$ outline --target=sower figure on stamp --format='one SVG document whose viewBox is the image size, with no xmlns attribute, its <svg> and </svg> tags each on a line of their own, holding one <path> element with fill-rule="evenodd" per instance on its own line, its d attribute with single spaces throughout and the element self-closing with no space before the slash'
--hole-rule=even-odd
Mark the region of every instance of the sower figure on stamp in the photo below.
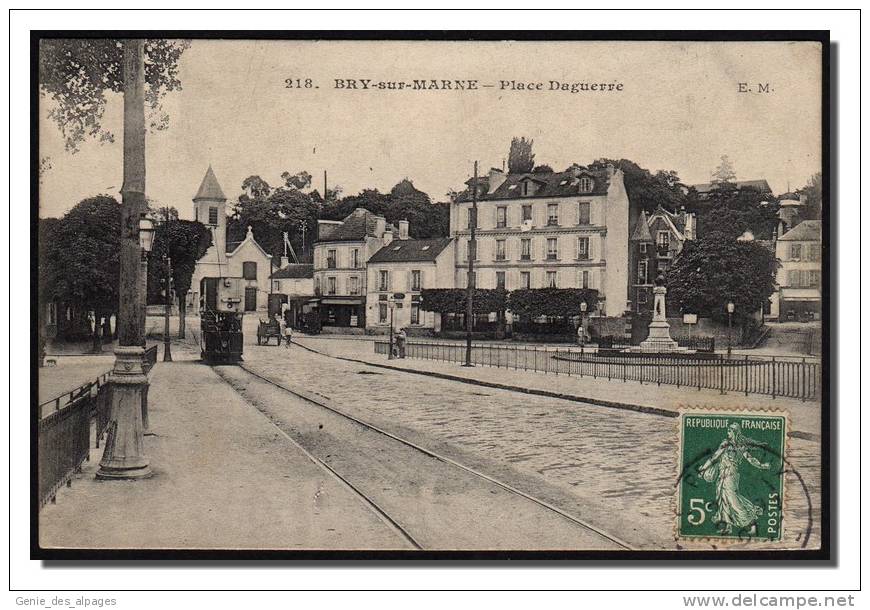
<svg viewBox="0 0 870 610">
<path fill-rule="evenodd" d="M 713 519 L 724 532 L 731 533 L 734 529 L 741 530 L 748 527 L 752 530 L 763 511 L 762 507 L 757 506 L 750 500 L 739 493 L 740 480 L 739 467 L 743 459 L 759 470 L 770 470 L 770 463 L 762 463 L 748 451 L 753 447 L 762 447 L 766 445 L 744 436 L 738 423 L 733 423 L 728 426 L 727 437 L 713 454 L 697 471 L 706 482 L 716 482 L 716 510 Z"/>
</svg>

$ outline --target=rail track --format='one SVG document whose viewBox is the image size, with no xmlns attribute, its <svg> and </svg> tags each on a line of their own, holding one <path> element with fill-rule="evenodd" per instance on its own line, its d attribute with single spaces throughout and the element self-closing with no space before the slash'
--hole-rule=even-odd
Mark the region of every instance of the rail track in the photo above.
<svg viewBox="0 0 870 610">
<path fill-rule="evenodd" d="M 393 515 L 375 499 L 335 468 L 308 450 L 268 414 L 236 387 L 223 369 L 243 371 L 248 380 L 271 387 L 363 428 L 424 456 L 430 458 L 503 490 L 551 513 L 603 541 L 606 545 L 631 550 L 631 546 L 626 542 L 596 527 L 582 519 L 554 505 L 449 457 L 437 453 L 343 411 L 328 403 L 319 396 L 313 396 L 302 390 L 291 388 L 250 369 L 244 364 L 230 367 L 213 367 L 218 376 L 270 421 L 280 434 L 301 450 L 312 461 L 326 471 L 354 494 L 382 520 L 412 547 L 418 550 L 426 550 L 426 545 L 400 523 L 401 517 Z"/>
</svg>

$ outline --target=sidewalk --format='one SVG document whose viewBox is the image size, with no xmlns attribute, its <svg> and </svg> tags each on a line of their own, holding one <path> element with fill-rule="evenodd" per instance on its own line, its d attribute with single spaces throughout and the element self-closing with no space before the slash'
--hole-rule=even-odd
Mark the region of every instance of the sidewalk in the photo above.
<svg viewBox="0 0 870 610">
<path fill-rule="evenodd" d="M 358 361 L 384 367 L 463 380 L 487 386 L 539 394 L 611 407 L 635 410 L 673 417 L 683 408 L 715 408 L 787 411 L 790 416 L 792 433 L 809 440 L 818 440 L 821 433 L 820 403 L 778 397 L 774 399 L 764 395 L 731 393 L 722 395 L 716 391 L 702 390 L 666 385 L 645 384 L 597 379 L 482 366 L 467 368 L 456 363 L 413 359 L 400 359 L 388 360 L 386 356 L 374 353 L 374 347 L 369 343 L 362 344 L 355 341 L 325 341 L 311 337 L 294 337 L 294 342 L 326 355 Z"/>
<path fill-rule="evenodd" d="M 359 500 L 355 494 L 309 458 L 215 374 L 211 368 L 193 361 L 176 360 L 172 363 L 158 362 L 152 372 L 149 413 L 151 428 L 144 441 L 154 476 L 142 481 L 98 481 L 94 477 L 103 449 L 92 449 L 90 460 L 69 488 L 59 491 L 56 505 L 47 505 L 40 513 L 40 544 L 50 548 L 101 548 L 348 549 L 405 549 L 408 545 Z"/>
</svg>

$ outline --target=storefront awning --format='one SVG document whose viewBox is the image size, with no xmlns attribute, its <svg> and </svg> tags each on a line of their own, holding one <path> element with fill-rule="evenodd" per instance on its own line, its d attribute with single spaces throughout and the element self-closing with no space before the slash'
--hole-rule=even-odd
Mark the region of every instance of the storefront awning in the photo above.
<svg viewBox="0 0 870 610">
<path fill-rule="evenodd" d="M 364 303 L 364 299 L 361 297 L 357 298 L 349 297 L 325 297 L 321 299 L 321 303 L 325 305 L 361 305 Z"/>
</svg>

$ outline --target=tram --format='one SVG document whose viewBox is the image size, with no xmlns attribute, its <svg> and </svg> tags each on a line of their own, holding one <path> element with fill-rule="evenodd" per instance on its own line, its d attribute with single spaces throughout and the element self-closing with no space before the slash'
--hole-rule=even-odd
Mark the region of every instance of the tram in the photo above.
<svg viewBox="0 0 870 610">
<path fill-rule="evenodd" d="M 242 359 L 243 343 L 242 278 L 214 277 L 202 278 L 200 285 L 201 358 L 209 364 L 239 363 Z"/>
</svg>

